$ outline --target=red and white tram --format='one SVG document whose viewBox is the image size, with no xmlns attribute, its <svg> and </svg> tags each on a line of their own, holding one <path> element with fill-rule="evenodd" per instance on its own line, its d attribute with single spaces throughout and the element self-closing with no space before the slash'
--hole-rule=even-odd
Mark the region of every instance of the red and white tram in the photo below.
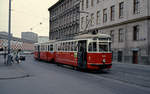
<svg viewBox="0 0 150 94">
<path fill-rule="evenodd" d="M 87 34 L 79 36 L 78 36 L 71 40 L 52 41 L 50 42 L 38 44 L 35 44 L 35 50 L 34 57 L 37 59 L 48 61 L 52 61 L 52 60 L 60 64 L 64 64 L 79 68 L 84 69 L 98 70 L 103 69 L 110 69 L 112 66 L 112 62 L 111 43 L 111 39 L 109 35 L 103 34 L 91 35 L 93 34 Z"/>
</svg>

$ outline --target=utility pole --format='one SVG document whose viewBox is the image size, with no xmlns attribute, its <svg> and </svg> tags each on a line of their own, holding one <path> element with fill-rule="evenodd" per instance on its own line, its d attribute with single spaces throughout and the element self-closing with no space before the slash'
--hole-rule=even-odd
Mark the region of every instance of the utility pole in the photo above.
<svg viewBox="0 0 150 94">
<path fill-rule="evenodd" d="M 9 14 L 8 27 L 8 52 L 7 65 L 10 65 L 11 63 L 11 58 L 10 51 L 11 49 L 10 48 L 11 34 L 11 0 L 9 0 Z"/>
</svg>

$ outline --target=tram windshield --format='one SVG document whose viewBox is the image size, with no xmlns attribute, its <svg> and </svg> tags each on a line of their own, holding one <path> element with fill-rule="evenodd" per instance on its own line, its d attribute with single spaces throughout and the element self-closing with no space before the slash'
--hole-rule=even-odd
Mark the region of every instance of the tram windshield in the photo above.
<svg viewBox="0 0 150 94">
<path fill-rule="evenodd" d="M 106 41 L 92 40 L 94 41 L 90 41 L 88 45 L 88 52 L 110 52 L 111 50 L 111 42 L 110 41 Z"/>
<path fill-rule="evenodd" d="M 99 42 L 98 46 L 99 48 L 99 52 L 108 52 L 109 48 L 108 50 L 108 43 L 104 42 L 103 44 L 103 42 Z"/>
</svg>

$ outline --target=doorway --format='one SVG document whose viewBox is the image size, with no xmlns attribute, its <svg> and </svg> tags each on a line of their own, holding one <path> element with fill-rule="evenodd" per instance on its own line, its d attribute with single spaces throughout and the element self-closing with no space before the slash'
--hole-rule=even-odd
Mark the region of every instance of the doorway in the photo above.
<svg viewBox="0 0 150 94">
<path fill-rule="evenodd" d="M 132 59 L 133 63 L 134 64 L 138 64 L 138 51 L 133 51 L 133 61 Z"/>
<path fill-rule="evenodd" d="M 122 62 L 122 58 L 123 52 L 122 51 L 118 51 L 118 62 Z"/>
<path fill-rule="evenodd" d="M 85 40 L 81 40 L 79 41 L 78 42 L 78 52 L 77 56 L 78 62 L 78 67 L 81 68 L 86 68 L 87 62 L 87 41 Z"/>
</svg>

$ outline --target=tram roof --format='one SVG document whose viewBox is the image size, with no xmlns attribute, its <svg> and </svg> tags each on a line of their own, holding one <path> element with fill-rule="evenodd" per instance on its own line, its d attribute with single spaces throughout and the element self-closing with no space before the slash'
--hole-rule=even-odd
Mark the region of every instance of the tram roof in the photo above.
<svg viewBox="0 0 150 94">
<path fill-rule="evenodd" d="M 94 34 L 96 35 L 90 34 L 85 34 L 83 35 L 75 36 L 74 39 L 85 39 L 98 38 L 110 38 L 110 35 L 106 34 Z"/>
<path fill-rule="evenodd" d="M 50 40 L 47 42 L 39 43 L 35 43 L 35 45 L 45 44 L 52 43 L 56 42 L 56 40 Z"/>
</svg>

